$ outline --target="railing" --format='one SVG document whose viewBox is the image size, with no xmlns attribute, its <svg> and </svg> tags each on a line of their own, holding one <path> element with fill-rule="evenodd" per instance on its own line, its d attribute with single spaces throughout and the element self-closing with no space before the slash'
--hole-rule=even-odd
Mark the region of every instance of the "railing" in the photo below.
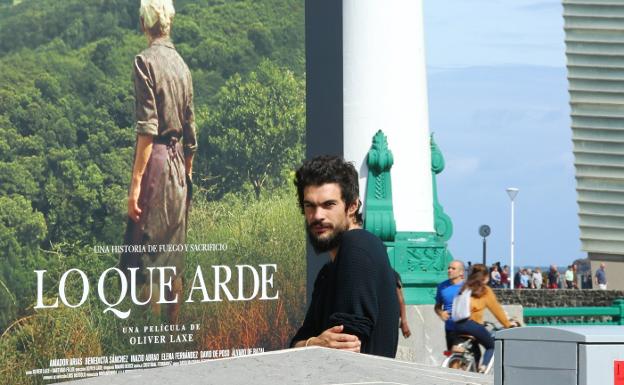
<svg viewBox="0 0 624 385">
<path fill-rule="evenodd" d="M 523 308 L 524 323 L 529 326 L 546 325 L 624 325 L 624 298 L 619 298 L 614 301 L 612 306 L 608 307 L 581 307 L 559 308 Z M 530 318 L 533 318 L 532 322 L 528 322 Z"/>
</svg>

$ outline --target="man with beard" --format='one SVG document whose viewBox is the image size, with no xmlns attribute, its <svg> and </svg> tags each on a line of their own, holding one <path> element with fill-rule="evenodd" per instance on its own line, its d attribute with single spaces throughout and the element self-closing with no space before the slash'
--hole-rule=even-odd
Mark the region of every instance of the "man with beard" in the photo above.
<svg viewBox="0 0 624 385">
<path fill-rule="evenodd" d="M 329 252 L 330 260 L 317 275 L 311 301 L 303 324 L 291 341 L 291 347 L 320 346 L 395 358 L 398 340 L 399 310 L 394 273 L 390 266 L 385 246 L 379 238 L 360 227 L 361 220 L 358 181 L 358 175 L 353 165 L 338 157 L 330 156 L 321 156 L 305 162 L 297 171 L 295 178 L 300 208 L 305 216 L 307 235 L 316 253 Z"/>
</svg>

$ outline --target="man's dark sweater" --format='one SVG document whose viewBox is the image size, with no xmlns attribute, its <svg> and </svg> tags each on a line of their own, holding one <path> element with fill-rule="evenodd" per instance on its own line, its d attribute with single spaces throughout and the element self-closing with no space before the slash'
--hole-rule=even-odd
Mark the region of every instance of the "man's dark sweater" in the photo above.
<svg viewBox="0 0 624 385">
<path fill-rule="evenodd" d="M 344 232 L 335 260 L 324 265 L 316 278 L 311 302 L 303 324 L 292 339 L 291 346 L 297 342 L 320 334 L 333 326 L 344 325 L 344 333 L 357 335 L 361 342 L 361 352 L 394 358 L 398 342 L 399 306 L 396 291 L 396 280 L 388 259 L 386 249 L 379 238 L 365 230 L 356 229 Z"/>
</svg>

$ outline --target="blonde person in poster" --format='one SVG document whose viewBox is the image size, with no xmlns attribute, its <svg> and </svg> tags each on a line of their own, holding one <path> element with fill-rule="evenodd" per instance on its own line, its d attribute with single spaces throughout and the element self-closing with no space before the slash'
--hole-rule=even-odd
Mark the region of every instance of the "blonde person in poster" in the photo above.
<svg viewBox="0 0 624 385">
<path fill-rule="evenodd" d="M 137 281 L 143 284 L 142 295 L 143 301 L 151 300 L 153 314 L 160 315 L 160 309 L 157 303 L 162 295 L 170 302 L 178 295 L 178 302 L 170 304 L 168 308 L 169 321 L 177 322 L 179 303 L 182 299 L 182 276 L 184 268 L 184 251 L 168 251 L 165 245 L 177 245 L 186 243 L 187 221 L 191 191 L 191 176 L 193 155 L 197 148 L 193 106 L 193 89 L 190 71 L 170 40 L 170 32 L 175 11 L 171 0 L 141 0 L 140 11 L 140 22 L 149 46 L 134 58 L 133 73 L 135 93 L 136 137 L 135 155 L 128 200 L 128 223 L 125 239 L 125 245 L 151 245 L 153 249 L 122 253 L 120 264 L 122 269 L 139 267 Z M 172 281 L 171 289 L 166 293 L 158 293 L 159 280 Z M 159 270 L 148 270 L 149 267 L 175 267 L 175 272 L 167 268 L 165 277 L 159 277 Z"/>
</svg>

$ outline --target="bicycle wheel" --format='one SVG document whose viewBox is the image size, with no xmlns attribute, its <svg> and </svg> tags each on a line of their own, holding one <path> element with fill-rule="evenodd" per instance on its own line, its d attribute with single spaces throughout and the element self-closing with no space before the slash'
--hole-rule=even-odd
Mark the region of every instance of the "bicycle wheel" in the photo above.
<svg viewBox="0 0 624 385">
<path fill-rule="evenodd" d="M 448 368 L 461 370 L 466 371 L 471 371 L 474 363 L 462 355 L 453 355 L 447 359 L 444 366 Z"/>
<path fill-rule="evenodd" d="M 493 373 L 494 361 L 494 357 L 492 357 L 485 370 L 485 371 L 482 373 L 487 374 Z"/>
</svg>

